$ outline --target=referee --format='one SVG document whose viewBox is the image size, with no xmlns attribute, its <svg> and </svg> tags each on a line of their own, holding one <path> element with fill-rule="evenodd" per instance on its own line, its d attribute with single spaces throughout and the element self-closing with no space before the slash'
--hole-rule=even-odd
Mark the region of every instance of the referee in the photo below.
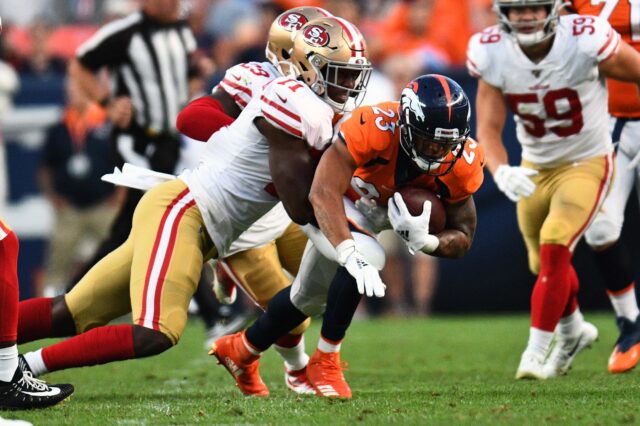
<svg viewBox="0 0 640 426">
<path fill-rule="evenodd" d="M 105 107 L 114 126 L 112 141 L 116 151 L 119 165 L 127 162 L 162 172 L 173 173 L 179 156 L 179 138 L 174 124 L 179 111 L 185 106 L 188 100 L 188 74 L 192 52 L 196 49 L 195 39 L 186 22 L 180 19 L 180 0 L 143 0 L 139 11 L 121 19 L 108 23 L 78 49 L 76 58 L 71 61 L 69 68 L 70 78 L 76 81 L 91 99 Z M 88 264 L 88 268 L 124 242 L 129 235 L 134 210 L 142 195 L 142 191 L 127 189 L 126 199 L 112 226 L 110 237 L 102 243 L 95 256 Z M 107 69 L 109 80 L 101 71 Z"/>
</svg>

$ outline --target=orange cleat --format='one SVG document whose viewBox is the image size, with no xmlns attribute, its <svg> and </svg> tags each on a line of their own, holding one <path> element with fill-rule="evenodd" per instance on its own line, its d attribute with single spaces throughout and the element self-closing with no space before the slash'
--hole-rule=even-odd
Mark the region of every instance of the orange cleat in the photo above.
<svg viewBox="0 0 640 426">
<path fill-rule="evenodd" d="M 613 374 L 624 373 L 634 368 L 640 359 L 640 315 L 634 323 L 623 317 L 618 317 L 616 321 L 621 333 L 617 341 L 613 352 L 609 358 L 608 365 L 608 371 Z"/>
<path fill-rule="evenodd" d="M 262 380 L 259 374 L 259 355 L 255 355 L 250 352 L 245 345 L 243 333 L 241 332 L 235 334 L 224 336 L 214 342 L 211 347 L 209 354 L 214 356 L 218 359 L 218 363 L 223 365 L 233 377 L 238 387 L 243 394 L 249 396 L 269 396 L 269 390 Z"/>
<path fill-rule="evenodd" d="M 352 399 L 352 394 L 351 390 L 342 373 L 343 369 L 341 364 L 339 352 L 329 353 L 316 349 L 309 361 L 307 368 L 307 376 L 314 388 L 317 395 L 322 397 Z"/>
</svg>

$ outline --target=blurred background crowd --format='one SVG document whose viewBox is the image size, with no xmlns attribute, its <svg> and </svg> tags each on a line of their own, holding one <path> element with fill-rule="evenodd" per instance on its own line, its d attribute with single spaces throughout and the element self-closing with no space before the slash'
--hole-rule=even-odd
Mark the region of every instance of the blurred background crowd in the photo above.
<svg viewBox="0 0 640 426">
<path fill-rule="evenodd" d="M 68 61 L 75 56 L 76 49 L 106 23 L 140 9 L 137 0 L 30 0 L 27 8 L 22 0 L 1 0 L 0 9 L 4 29 L 0 38 L 0 117 L 2 136 L 0 147 L 0 214 L 16 231 L 21 240 L 20 281 L 22 298 L 59 294 L 67 287 L 106 234 L 122 199 L 120 191 L 98 178 L 113 169 L 108 136 L 109 120 L 100 106 L 91 102 L 65 78 Z M 356 24 L 364 34 L 375 70 L 365 103 L 397 99 L 403 86 L 413 77 L 430 72 L 446 74 L 461 83 L 473 101 L 476 82 L 468 76 L 464 67 L 467 42 L 472 34 L 496 22 L 491 0 L 272 0 L 182 0 L 182 12 L 196 36 L 198 48 L 190 75 L 190 95 L 192 99 L 209 92 L 222 78 L 226 69 L 239 62 L 263 61 L 268 29 L 275 17 L 285 9 L 305 5 L 319 6 Z M 528 271 L 524 246 L 518 233 L 513 204 L 497 191 L 487 171 L 485 184 L 476 196 L 479 224 L 473 249 L 464 260 L 438 261 L 426 255 L 410 256 L 392 233 L 382 236 L 390 254 L 383 276 L 389 290 L 386 298 L 369 303 L 362 315 L 426 315 L 431 312 L 526 310 L 534 278 Z M 583 308 L 603 308 L 609 306 L 588 250 L 580 245 L 576 255 L 576 268 L 583 284 L 581 299 Z M 632 235 L 638 235 L 637 204 L 632 200 L 622 239 L 638 255 Z M 512 165 L 519 161 L 519 150 L 511 123 L 504 132 Z M 73 153 L 62 156 L 62 128 L 71 134 Z M 86 156 L 96 160 L 88 170 Z"/>
</svg>

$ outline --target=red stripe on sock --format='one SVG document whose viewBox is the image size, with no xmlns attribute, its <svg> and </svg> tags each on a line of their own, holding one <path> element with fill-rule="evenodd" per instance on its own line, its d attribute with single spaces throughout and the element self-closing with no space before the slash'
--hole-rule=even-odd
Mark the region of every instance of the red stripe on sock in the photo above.
<svg viewBox="0 0 640 426">
<path fill-rule="evenodd" d="M 570 276 L 571 260 L 571 253 L 568 247 L 555 244 L 543 244 L 540 248 L 540 255 L 541 269 L 531 296 L 531 326 L 546 331 L 553 332 L 566 308 L 571 296 L 571 280 Z"/>
<path fill-rule="evenodd" d="M 25 343 L 49 337 L 55 337 L 52 328 L 52 298 L 34 298 L 23 301 L 19 303 L 18 340 L 19 343 Z"/>
<path fill-rule="evenodd" d="M 17 339 L 18 315 L 19 286 L 17 272 L 17 263 L 19 247 L 19 243 L 17 237 L 14 232 L 7 227 L 2 227 L 3 234 L 7 234 L 0 241 L 0 342 L 7 343 L 14 343 Z"/>
<path fill-rule="evenodd" d="M 281 347 L 287 348 L 291 348 L 295 347 L 300 343 L 302 339 L 302 335 L 300 334 L 289 334 L 282 336 L 276 340 L 275 344 Z"/>
<path fill-rule="evenodd" d="M 98 327 L 89 331 L 73 337 L 59 343 L 46 347 L 42 351 L 43 360 L 49 372 L 70 368 L 103 364 L 110 362 L 135 358 L 133 343 L 133 325 L 129 324 Z"/>
<path fill-rule="evenodd" d="M 617 291 L 613 291 L 607 290 L 607 294 L 610 296 L 620 296 L 630 291 L 634 291 L 635 287 L 635 282 L 632 282 L 631 284 L 626 287 L 622 289 Z"/>
</svg>

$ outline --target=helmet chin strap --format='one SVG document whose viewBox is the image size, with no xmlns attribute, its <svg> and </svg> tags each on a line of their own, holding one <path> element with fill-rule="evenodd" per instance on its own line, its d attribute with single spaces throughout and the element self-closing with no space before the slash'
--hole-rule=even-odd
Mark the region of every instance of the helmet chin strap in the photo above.
<svg viewBox="0 0 640 426">
<path fill-rule="evenodd" d="M 550 34 L 545 34 L 544 30 L 540 30 L 532 33 L 527 34 L 516 32 L 515 37 L 518 43 L 523 46 L 531 46 L 543 41 L 548 38 Z"/>
</svg>

